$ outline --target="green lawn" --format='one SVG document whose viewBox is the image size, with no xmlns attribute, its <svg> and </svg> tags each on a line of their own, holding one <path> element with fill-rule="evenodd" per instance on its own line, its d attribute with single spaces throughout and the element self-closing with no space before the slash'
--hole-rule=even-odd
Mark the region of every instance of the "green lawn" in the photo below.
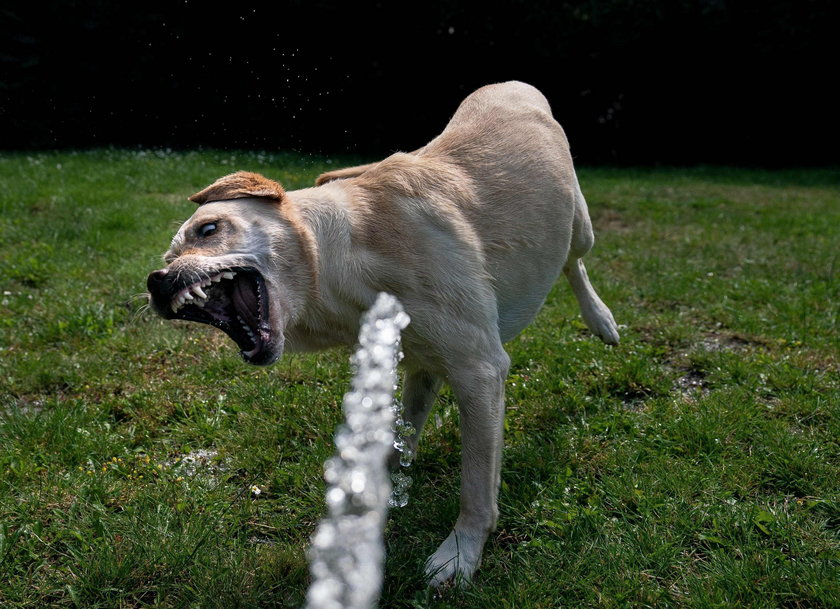
<svg viewBox="0 0 840 609">
<path fill-rule="evenodd" d="M 457 514 L 459 451 L 456 405 L 448 392 L 442 396 L 413 467 L 410 505 L 392 512 L 386 535 L 387 561 L 382 607 L 840 607 L 840 361 L 838 336 L 840 224 L 840 170 L 761 171 L 726 168 L 666 169 L 582 169 L 578 171 L 596 229 L 597 245 L 586 261 L 593 283 L 623 328 L 621 346 L 608 348 L 587 334 L 568 286 L 559 282 L 535 323 L 507 347 L 512 358 L 499 530 L 489 540 L 475 587 L 428 593 L 421 578 L 423 562 L 447 533 Z M 146 274 L 157 267 L 175 229 L 195 207 L 185 197 L 236 168 L 261 171 L 292 189 L 309 185 L 321 171 L 360 160 L 216 151 L 178 153 L 101 150 L 92 152 L 0 154 L 0 574 L 0 606 L 4 608 L 302 607 L 308 582 L 307 541 L 325 510 L 322 473 L 349 380 L 349 351 L 287 356 L 269 370 L 246 366 L 227 337 L 209 327 L 161 321 L 143 307 Z"/>
</svg>

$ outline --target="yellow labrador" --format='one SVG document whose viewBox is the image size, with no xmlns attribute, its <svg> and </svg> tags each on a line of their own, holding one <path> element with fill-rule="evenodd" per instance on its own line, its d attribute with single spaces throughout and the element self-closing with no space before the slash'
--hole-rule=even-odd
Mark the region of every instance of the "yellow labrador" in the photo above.
<svg viewBox="0 0 840 609">
<path fill-rule="evenodd" d="M 403 393 L 406 419 L 421 431 L 443 381 L 449 382 L 459 402 L 462 439 L 460 513 L 451 533 L 428 559 L 425 572 L 434 586 L 451 579 L 469 581 L 479 564 L 486 538 L 496 525 L 503 436 L 504 388 L 510 360 L 503 347 L 532 321 L 562 269 L 569 280 L 587 326 L 608 345 L 620 339 L 613 316 L 592 288 L 581 258 L 592 248 L 593 235 L 587 207 L 576 177 L 567 141 L 543 94 L 520 81 L 482 87 L 464 100 L 442 134 L 414 153 L 397 153 L 380 162 L 323 174 L 315 187 L 286 193 L 279 184 L 255 173 L 240 172 L 224 177 L 190 198 L 200 206 L 175 236 L 164 258 L 168 267 L 151 273 L 147 283 L 154 308 L 164 317 L 208 323 L 230 334 L 247 362 L 264 366 L 277 360 L 285 350 L 312 350 L 356 342 L 360 316 L 382 290 L 397 296 L 412 320 L 403 337 L 405 375 Z"/>
</svg>

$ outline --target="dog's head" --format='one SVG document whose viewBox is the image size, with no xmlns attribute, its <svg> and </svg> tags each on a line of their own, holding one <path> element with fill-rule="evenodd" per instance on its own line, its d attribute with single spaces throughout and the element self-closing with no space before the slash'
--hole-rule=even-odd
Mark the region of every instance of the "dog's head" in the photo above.
<svg viewBox="0 0 840 609">
<path fill-rule="evenodd" d="M 255 173 L 239 172 L 222 178 L 189 199 L 200 205 L 194 214 L 180 227 L 164 257 L 167 267 L 150 273 L 147 282 L 153 308 L 164 318 L 189 320 L 209 324 L 224 331 L 236 342 L 244 359 L 251 364 L 266 365 L 272 363 L 283 354 L 284 330 L 314 287 L 316 266 L 314 244 L 287 201 L 287 196 L 281 185 Z"/>
</svg>

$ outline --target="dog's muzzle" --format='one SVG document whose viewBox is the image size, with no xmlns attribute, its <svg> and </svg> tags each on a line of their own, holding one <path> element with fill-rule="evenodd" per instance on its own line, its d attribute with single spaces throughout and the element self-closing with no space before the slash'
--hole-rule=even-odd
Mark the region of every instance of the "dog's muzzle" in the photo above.
<svg viewBox="0 0 840 609">
<path fill-rule="evenodd" d="M 166 319 L 179 319 L 208 324 L 220 329 L 230 336 L 240 349 L 242 356 L 247 362 L 258 365 L 266 365 L 275 361 L 279 355 L 275 346 L 278 338 L 273 336 L 269 316 L 269 305 L 268 292 L 263 277 L 256 269 L 249 267 L 198 271 L 174 270 L 170 267 L 152 272 L 147 279 L 151 303 L 156 312 Z"/>
</svg>

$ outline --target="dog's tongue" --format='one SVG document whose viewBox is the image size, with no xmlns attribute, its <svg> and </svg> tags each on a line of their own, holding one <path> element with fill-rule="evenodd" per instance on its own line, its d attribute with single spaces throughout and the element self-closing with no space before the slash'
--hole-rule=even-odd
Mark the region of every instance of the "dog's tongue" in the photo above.
<svg viewBox="0 0 840 609">
<path fill-rule="evenodd" d="M 240 275 L 236 279 L 232 295 L 233 302 L 238 313 L 247 324 L 253 329 L 259 328 L 259 307 L 258 298 L 253 286 L 253 282 Z"/>
</svg>

